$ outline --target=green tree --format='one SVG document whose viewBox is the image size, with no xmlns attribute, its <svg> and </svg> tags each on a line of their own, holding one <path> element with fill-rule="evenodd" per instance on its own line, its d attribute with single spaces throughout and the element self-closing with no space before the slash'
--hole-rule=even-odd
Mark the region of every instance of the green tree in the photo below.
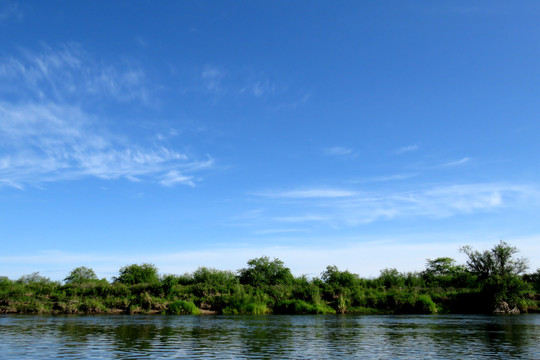
<svg viewBox="0 0 540 360">
<path fill-rule="evenodd" d="M 200 267 L 193 273 L 193 277 L 194 283 L 202 283 L 215 286 L 219 285 L 224 286 L 230 285 L 234 285 L 238 284 L 238 279 L 233 272 L 204 267 Z"/>
<path fill-rule="evenodd" d="M 518 304 L 523 292 L 527 289 L 527 285 L 520 276 L 528 268 L 526 259 L 522 258 L 516 258 L 515 255 L 519 250 L 503 241 L 500 241 L 497 245 L 490 250 L 480 252 L 473 249 L 469 246 L 462 247 L 460 250 L 468 256 L 467 267 L 470 272 L 477 276 L 481 284 L 482 290 L 487 300 L 491 302 L 491 307 L 496 308 L 505 303 L 514 307 Z"/>
<path fill-rule="evenodd" d="M 382 285 L 386 288 L 399 287 L 405 287 L 405 277 L 397 269 L 393 268 L 386 268 L 381 270 L 378 279 Z"/>
<path fill-rule="evenodd" d="M 521 274 L 528 269 L 527 259 L 523 258 L 515 258 L 514 255 L 520 251 L 516 248 L 501 240 L 493 249 L 482 252 L 477 251 L 468 246 L 462 247 L 460 251 L 468 255 L 467 268 L 482 280 L 488 279 L 495 276 L 506 277 L 513 277 Z"/>
<path fill-rule="evenodd" d="M 456 269 L 455 260 L 451 258 L 447 257 L 442 257 L 432 260 L 427 258 L 427 264 L 425 272 L 426 273 L 433 276 L 442 276 L 451 275 Z"/>
<path fill-rule="evenodd" d="M 529 274 L 524 275 L 524 280 L 531 284 L 534 288 L 536 292 L 540 292 L 540 268 L 538 269 L 537 269 L 535 273 Z"/>
<path fill-rule="evenodd" d="M 83 266 L 73 269 L 69 275 L 63 280 L 67 284 L 78 284 L 85 283 L 93 281 L 98 280 L 98 279 L 93 269 Z"/>
<path fill-rule="evenodd" d="M 358 275 L 353 274 L 346 270 L 341 272 L 335 265 L 333 266 L 327 266 L 326 270 L 321 274 L 321 279 L 326 283 L 332 285 L 346 287 L 352 287 L 358 283 Z"/>
<path fill-rule="evenodd" d="M 114 282 L 116 282 L 127 285 L 139 284 L 148 283 L 155 283 L 159 282 L 158 271 L 156 267 L 152 264 L 146 263 L 141 264 L 134 264 L 122 267 L 119 271 L 119 276 L 114 278 Z"/>
<path fill-rule="evenodd" d="M 268 256 L 264 256 L 259 258 L 248 260 L 248 267 L 238 271 L 239 275 L 239 279 L 241 283 L 255 286 L 266 285 L 291 284 L 293 280 L 293 276 L 289 268 L 285 267 L 283 262 L 278 259 L 270 260 Z"/>
<path fill-rule="evenodd" d="M 449 257 L 441 257 L 433 260 L 427 259 L 425 270 L 421 272 L 421 276 L 425 281 L 427 286 L 456 287 L 466 287 L 470 285 L 474 276 L 462 265 L 456 265 L 455 260 Z"/>
<path fill-rule="evenodd" d="M 17 281 L 18 283 L 25 284 L 30 284 L 34 283 L 43 284 L 50 284 L 52 281 L 48 278 L 40 275 L 38 271 L 33 273 L 21 276 Z"/>
</svg>

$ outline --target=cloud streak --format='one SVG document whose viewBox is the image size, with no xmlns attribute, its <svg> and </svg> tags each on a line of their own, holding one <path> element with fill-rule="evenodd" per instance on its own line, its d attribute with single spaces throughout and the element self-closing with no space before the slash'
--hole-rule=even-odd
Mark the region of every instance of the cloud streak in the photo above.
<svg viewBox="0 0 540 360">
<path fill-rule="evenodd" d="M 324 153 L 327 155 L 334 156 L 349 156 L 354 155 L 353 150 L 351 149 L 339 146 L 338 146 L 330 148 L 324 149 Z"/>
<path fill-rule="evenodd" d="M 540 191 L 536 186 L 489 183 L 428 187 L 423 189 L 399 192 L 386 191 L 368 192 L 332 189 L 315 189 L 296 191 L 268 193 L 258 195 L 268 199 L 288 199 L 294 203 L 288 203 L 286 208 L 280 209 L 280 215 L 272 217 L 269 221 L 285 223 L 324 223 L 334 227 L 339 226 L 352 227 L 377 221 L 404 218 L 426 217 L 431 218 L 445 218 L 460 215 L 493 211 L 501 208 L 518 206 L 526 202 L 530 205 L 540 205 Z"/>
<path fill-rule="evenodd" d="M 80 179 L 86 177 L 94 177 L 102 179 L 127 179 L 131 181 L 149 180 L 168 187 L 176 184 L 195 185 L 193 173 L 213 166 L 213 160 L 210 156 L 200 159 L 164 146 L 146 145 L 131 139 L 128 132 L 121 134 L 110 130 L 106 118 L 97 113 L 88 112 L 85 108 L 92 108 L 92 101 L 106 98 L 119 104 L 136 100 L 144 103 L 148 98 L 143 70 L 119 70 L 113 66 L 97 62 L 76 45 L 65 45 L 57 51 L 47 47 L 40 53 L 23 52 L 20 58 L 11 57 L 0 63 L 0 93 L 5 95 L 0 104 L 0 185 L 22 188 L 27 184 Z M 17 101 L 11 100 L 14 95 Z"/>
<path fill-rule="evenodd" d="M 100 101 L 111 99 L 116 101 L 127 102 L 136 100 L 145 103 L 149 102 L 146 76 L 143 70 L 129 63 L 125 63 L 120 67 L 98 61 L 76 44 L 66 44 L 58 49 L 54 49 L 46 46 L 39 52 L 33 52 L 26 50 L 21 50 L 21 56 L 4 58 L 0 64 L 0 79 L 5 83 L 0 88 L 0 92 L 15 94 L 29 100 L 66 102 L 78 100 L 85 95 Z"/>
<path fill-rule="evenodd" d="M 463 165 L 469 162 L 470 160 L 470 158 L 468 157 L 464 157 L 464 158 L 454 161 L 447 162 L 440 165 L 438 167 L 444 168 L 449 167 L 453 167 Z"/>
<path fill-rule="evenodd" d="M 185 174 L 211 167 L 214 159 L 195 160 L 185 154 L 163 147 L 148 148 L 132 144 L 108 132 L 96 129 L 92 117 L 78 108 L 69 106 L 60 106 L 52 104 L 15 106 L 0 102 L 0 135 L 2 154 L 0 158 L 0 183 L 21 188 L 24 184 L 77 179 L 88 176 L 104 179 L 115 179 L 124 178 L 134 181 L 153 178 L 163 185 L 170 186 L 176 184 L 194 185 L 193 177 Z"/>
<path fill-rule="evenodd" d="M 419 146 L 417 145 L 410 145 L 401 148 L 395 151 L 396 154 L 400 154 L 417 151 L 419 148 Z"/>
</svg>

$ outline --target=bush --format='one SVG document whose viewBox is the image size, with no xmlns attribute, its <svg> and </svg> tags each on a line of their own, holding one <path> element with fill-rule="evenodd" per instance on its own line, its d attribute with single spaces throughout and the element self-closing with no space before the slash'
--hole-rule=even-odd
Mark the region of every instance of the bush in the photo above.
<svg viewBox="0 0 540 360">
<path fill-rule="evenodd" d="M 65 284 L 78 284 L 85 283 L 97 280 L 97 277 L 94 271 L 90 268 L 84 266 L 74 268 L 64 280 Z"/>
<path fill-rule="evenodd" d="M 167 313 L 169 314 L 178 315 L 183 314 L 192 315 L 196 315 L 200 314 L 200 310 L 194 303 L 189 301 L 178 300 L 174 302 L 169 304 L 167 309 Z"/>
<path fill-rule="evenodd" d="M 388 289 L 395 287 L 404 287 L 405 283 L 405 277 L 394 268 L 389 268 L 381 270 L 380 275 L 378 279 L 382 286 Z"/>
<path fill-rule="evenodd" d="M 239 270 L 239 275 L 240 283 L 254 286 L 283 284 L 287 285 L 291 284 L 293 280 L 293 276 L 289 268 L 285 267 L 283 262 L 278 259 L 271 260 L 266 256 L 248 261 L 249 267 Z"/>
<path fill-rule="evenodd" d="M 335 310 L 325 305 L 319 304 L 311 304 L 306 302 L 302 300 L 294 299 L 289 300 L 284 300 L 278 303 L 274 308 L 274 313 L 285 314 L 334 314 L 337 312 Z"/>
<path fill-rule="evenodd" d="M 467 267 L 470 272 L 477 276 L 481 283 L 483 293 L 487 300 L 486 305 L 493 309 L 503 302 L 507 303 L 512 307 L 517 306 L 518 301 L 522 296 L 524 291 L 528 290 L 528 286 L 520 276 L 527 268 L 527 260 L 523 258 L 515 258 L 514 256 L 519 250 L 515 247 L 511 246 L 501 240 L 493 249 L 482 252 L 473 250 L 470 246 L 464 247 L 460 250 L 468 256 Z"/>
<path fill-rule="evenodd" d="M 236 285 L 239 282 L 238 279 L 233 272 L 203 267 L 199 267 L 193 274 L 194 283 L 203 283 L 215 286 L 227 287 Z"/>
<path fill-rule="evenodd" d="M 335 266 L 327 266 L 326 270 L 321 274 L 321 279 L 326 283 L 333 286 L 346 287 L 352 287 L 358 284 L 358 276 L 347 271 L 341 271 Z"/>
<path fill-rule="evenodd" d="M 152 264 L 145 263 L 138 265 L 139 264 L 134 264 L 127 266 L 122 267 L 119 271 L 119 277 L 114 278 L 114 282 L 129 285 L 149 283 L 155 283 L 159 282 L 158 271 L 156 267 Z"/>
</svg>

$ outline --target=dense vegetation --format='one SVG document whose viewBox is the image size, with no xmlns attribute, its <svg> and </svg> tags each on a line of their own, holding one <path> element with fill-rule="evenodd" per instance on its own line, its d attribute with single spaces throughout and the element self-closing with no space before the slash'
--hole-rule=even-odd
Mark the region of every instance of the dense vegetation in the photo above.
<svg viewBox="0 0 540 360">
<path fill-rule="evenodd" d="M 391 268 L 382 270 L 377 278 L 361 278 L 356 274 L 340 270 L 335 266 L 328 266 L 319 278 L 294 277 L 281 260 L 264 257 L 250 260 L 246 267 L 235 273 L 203 267 L 190 274 L 159 276 L 157 268 L 151 264 L 133 264 L 122 268 L 112 282 L 97 278 L 92 268 L 76 267 L 62 282 L 54 282 L 36 273 L 26 275 L 15 281 L 0 276 L 0 313 L 44 313 L 67 314 L 94 313 L 143 313 L 188 314 L 212 313 L 223 314 L 331 314 L 340 313 L 369 314 L 380 313 L 387 314 L 484 313 L 505 313 L 538 311 L 540 287 L 540 269 L 531 274 L 525 274 L 527 263 L 525 259 L 514 258 L 518 250 L 502 241 L 492 249 L 480 253 L 467 246 L 461 250 L 469 257 L 466 265 L 457 265 L 453 259 L 445 257 L 427 261 L 425 270 L 417 273 L 403 273 Z"/>
</svg>

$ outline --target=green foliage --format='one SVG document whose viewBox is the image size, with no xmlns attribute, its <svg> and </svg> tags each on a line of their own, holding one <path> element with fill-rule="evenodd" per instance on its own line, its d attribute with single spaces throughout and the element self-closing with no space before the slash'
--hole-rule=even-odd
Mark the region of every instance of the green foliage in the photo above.
<svg viewBox="0 0 540 360">
<path fill-rule="evenodd" d="M 382 286 L 388 289 L 395 287 L 405 287 L 405 278 L 397 269 L 393 268 L 387 268 L 380 271 L 380 275 L 378 279 Z"/>
<path fill-rule="evenodd" d="M 358 276 L 347 271 L 340 271 L 337 266 L 327 266 L 326 270 L 321 274 L 321 278 L 325 283 L 330 284 L 336 286 L 347 287 L 351 287 L 355 286 L 358 282 Z"/>
<path fill-rule="evenodd" d="M 274 306 L 274 313 L 281 314 L 334 314 L 337 312 L 335 310 L 325 305 L 321 304 L 312 304 L 302 300 L 296 299 L 290 299 L 281 301 Z"/>
<path fill-rule="evenodd" d="M 235 274 L 230 271 L 225 271 L 209 268 L 203 267 L 199 267 L 193 274 L 193 279 L 194 283 L 203 283 L 215 286 L 228 287 L 238 285 L 239 281 Z"/>
<path fill-rule="evenodd" d="M 331 313 L 392 314 L 477 313 L 493 310 L 510 311 L 518 307 L 521 311 L 539 311 L 540 301 L 533 291 L 540 291 L 540 269 L 532 274 L 520 275 L 526 267 L 526 260 L 514 258 L 517 250 L 502 241 L 489 251 L 477 252 L 466 246 L 463 251 L 470 257 L 466 266 L 458 265 L 450 258 L 428 259 L 425 271 L 402 273 L 393 268 L 384 269 L 377 279 L 364 279 L 348 271 L 341 271 L 335 266 L 328 266 L 319 278 L 310 279 L 305 276 L 294 278 L 288 268 L 278 259 L 271 260 L 267 257 L 250 260 L 247 268 L 240 270 L 237 277 L 233 272 L 201 267 L 191 274 L 158 276 L 156 267 L 150 264 L 132 265 L 121 268 L 118 276 L 112 284 L 103 279 L 98 281 L 91 269 L 84 267 L 75 268 L 62 284 L 41 276 L 37 273 L 26 275 L 15 281 L 0 276 L 0 313 L 43 313 L 66 314 L 97 313 L 142 313 L 197 314 L 204 311 L 226 314 L 327 314 Z"/>
<path fill-rule="evenodd" d="M 49 278 L 39 275 L 39 272 L 35 272 L 33 273 L 21 276 L 17 281 L 18 283 L 25 284 L 30 284 L 34 283 L 35 284 L 49 284 L 52 282 Z"/>
<path fill-rule="evenodd" d="M 460 250 L 468 256 L 467 266 L 470 271 L 479 277 L 479 279 L 484 280 L 494 276 L 509 277 L 516 276 L 527 270 L 527 260 L 523 258 L 514 258 L 514 256 L 519 250 L 515 247 L 511 246 L 503 241 L 499 241 L 501 242 L 492 249 L 483 252 L 475 251 L 469 245 L 462 248 Z"/>
<path fill-rule="evenodd" d="M 522 295 L 528 288 L 519 275 L 527 269 L 527 261 L 522 258 L 515 258 L 514 256 L 518 251 L 516 247 L 511 246 L 505 242 L 501 241 L 493 249 L 482 252 L 473 250 L 470 246 L 464 247 L 460 250 L 468 256 L 467 267 L 470 272 L 477 276 L 481 283 L 482 291 L 488 302 L 490 302 L 492 308 L 499 306 L 503 301 L 513 307 L 517 305 Z"/>
<path fill-rule="evenodd" d="M 65 284 L 78 284 L 90 282 L 96 280 L 98 280 L 96 275 L 94 271 L 90 268 L 84 266 L 74 268 L 64 280 Z"/>
<path fill-rule="evenodd" d="M 192 302 L 180 300 L 178 300 L 168 305 L 167 314 L 179 315 L 183 314 L 188 315 L 196 315 L 200 314 L 200 309 Z"/>
<path fill-rule="evenodd" d="M 427 258 L 426 270 L 423 272 L 427 275 L 432 276 L 443 276 L 452 275 L 456 269 L 455 260 L 451 258 L 447 257 L 442 257 L 432 260 Z"/>
<path fill-rule="evenodd" d="M 248 267 L 243 269 L 239 270 L 239 275 L 240 283 L 254 286 L 286 284 L 291 284 L 293 280 L 293 276 L 289 268 L 285 267 L 283 262 L 278 259 L 270 260 L 268 256 L 264 256 L 259 258 L 248 260 Z"/>
<path fill-rule="evenodd" d="M 319 285 L 314 281 L 310 281 L 304 276 L 294 280 L 292 288 L 292 292 L 291 296 L 295 299 L 303 300 L 309 302 L 313 303 L 317 303 L 321 302 L 321 291 Z"/>
<path fill-rule="evenodd" d="M 87 298 L 83 298 L 81 303 L 79 304 L 78 309 L 80 312 L 87 313 L 103 313 L 107 312 L 107 308 L 103 305 L 99 299 L 89 297 Z"/>
<path fill-rule="evenodd" d="M 451 287 L 462 288 L 471 286 L 474 281 L 473 277 L 476 277 L 462 265 L 456 265 L 454 259 L 447 257 L 443 257 L 432 260 L 427 258 L 426 269 L 420 274 L 427 286 L 434 287 Z"/>
<path fill-rule="evenodd" d="M 153 264 L 144 263 L 142 264 L 134 264 L 122 267 L 119 271 L 119 277 L 114 278 L 114 282 L 129 285 L 149 283 L 159 283 L 158 270 Z"/>
<path fill-rule="evenodd" d="M 540 268 L 538 269 L 537 269 L 535 273 L 529 274 L 524 275 L 523 277 L 524 281 L 525 281 L 532 285 L 533 289 L 538 293 L 540 293 Z"/>
</svg>

